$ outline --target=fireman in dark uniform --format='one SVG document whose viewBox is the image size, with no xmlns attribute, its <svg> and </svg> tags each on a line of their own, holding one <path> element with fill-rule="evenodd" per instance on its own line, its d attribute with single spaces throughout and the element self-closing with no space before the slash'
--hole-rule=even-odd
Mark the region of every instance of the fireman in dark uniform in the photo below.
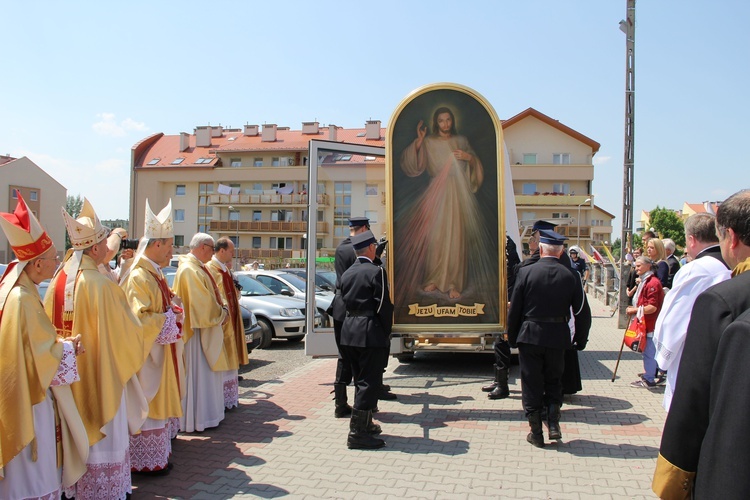
<svg viewBox="0 0 750 500">
<path fill-rule="evenodd" d="M 336 289 L 332 307 L 335 341 L 339 352 L 334 383 L 335 418 L 351 417 L 351 407 L 348 403 L 347 387 L 352 381 L 352 374 L 350 362 L 344 356 L 340 348 L 341 329 L 346 315 L 346 308 L 341 298 L 340 285 L 341 276 L 356 260 L 356 255 L 351 243 L 351 237 L 363 232 L 369 230 L 369 219 L 365 217 L 354 217 L 349 219 L 350 236 L 344 239 L 336 248 L 334 264 L 336 275 Z"/>
<path fill-rule="evenodd" d="M 374 436 L 380 432 L 380 427 L 372 422 L 372 410 L 376 407 L 383 380 L 383 360 L 389 352 L 393 309 L 389 295 L 387 278 L 384 269 L 373 262 L 376 257 L 377 241 L 370 230 L 352 237 L 352 245 L 357 255 L 357 261 L 341 276 L 341 295 L 346 308 L 346 317 L 342 325 L 340 347 L 345 359 L 350 360 L 356 388 L 347 445 L 351 449 L 370 449 L 379 448 L 385 445 L 384 441 Z"/>
<path fill-rule="evenodd" d="M 518 346 L 521 374 L 523 406 L 531 428 L 526 441 L 537 447 L 544 447 L 542 424 L 542 408 L 546 407 L 550 439 L 562 439 L 559 425 L 562 390 L 561 378 L 564 368 L 564 353 L 571 345 L 571 336 L 568 322 L 571 310 L 580 311 L 583 306 L 584 296 L 580 281 L 568 266 L 562 265 L 558 260 L 563 251 L 564 236 L 550 230 L 540 230 L 540 258 L 536 264 L 521 268 L 516 278 L 508 319 L 508 333 L 510 346 Z"/>
<path fill-rule="evenodd" d="M 340 285 L 341 276 L 356 260 L 356 255 L 351 243 L 351 238 L 370 229 L 368 217 L 353 217 L 349 219 L 350 236 L 344 239 L 338 246 L 335 252 L 336 294 L 333 301 L 332 308 L 335 341 L 339 352 L 334 385 L 334 398 L 335 404 L 334 417 L 339 418 L 349 417 L 351 413 L 351 407 L 348 403 L 347 387 L 352 381 L 352 373 L 350 363 L 343 355 L 340 348 L 341 329 L 346 315 L 346 308 L 341 298 Z M 379 399 L 396 399 L 396 395 L 390 392 L 390 387 L 384 385 L 379 395 Z M 386 244 L 382 241 L 377 247 L 375 263 L 379 265 L 381 256 Z M 387 353 L 384 360 L 384 366 L 388 364 L 388 354 Z"/>
<path fill-rule="evenodd" d="M 510 237 L 506 236 L 506 261 L 507 283 L 507 298 L 511 299 L 516 275 L 521 267 L 533 264 L 539 260 L 538 243 L 539 239 L 538 230 L 543 229 L 554 229 L 554 224 L 539 219 L 533 226 L 531 235 L 529 239 L 529 249 L 533 254 L 521 264 L 519 260 L 515 245 Z M 494 343 L 495 364 L 493 365 L 494 371 L 494 379 L 492 383 L 482 387 L 482 391 L 488 392 L 488 399 L 506 399 L 510 394 L 508 379 L 511 362 L 511 349 L 507 340 L 501 336 Z"/>
</svg>

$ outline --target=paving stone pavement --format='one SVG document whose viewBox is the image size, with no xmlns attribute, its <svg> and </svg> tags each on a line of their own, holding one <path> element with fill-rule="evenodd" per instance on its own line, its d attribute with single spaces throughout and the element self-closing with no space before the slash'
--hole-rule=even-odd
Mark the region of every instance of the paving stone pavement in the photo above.
<svg viewBox="0 0 750 500">
<path fill-rule="evenodd" d="M 475 357 L 466 363 L 445 363 L 447 353 L 402 365 L 392 359 L 384 378 L 399 397 L 397 401 L 380 401 L 377 417 L 382 426 L 386 447 L 375 451 L 347 450 L 348 419 L 334 419 L 330 390 L 335 367 L 334 359 L 319 359 L 241 395 L 241 406 L 227 413 L 220 427 L 198 434 L 180 435 L 173 443 L 173 471 L 166 477 L 133 476 L 135 498 L 334 498 L 349 499 L 422 498 L 426 499 L 485 498 L 577 499 L 582 498 L 654 498 L 650 485 L 666 414 L 660 405 L 664 391 L 629 387 L 642 369 L 641 355 L 624 351 L 615 382 L 610 381 L 622 338 L 616 319 L 609 316 L 609 309 L 590 296 L 594 319 L 588 348 L 579 354 L 584 390 L 567 398 L 561 414 L 563 439 L 538 450 L 524 440 L 529 429 L 521 408 L 518 366 L 511 369 L 511 398 L 492 402 L 479 389 L 492 377 L 492 356 L 461 354 Z"/>
</svg>

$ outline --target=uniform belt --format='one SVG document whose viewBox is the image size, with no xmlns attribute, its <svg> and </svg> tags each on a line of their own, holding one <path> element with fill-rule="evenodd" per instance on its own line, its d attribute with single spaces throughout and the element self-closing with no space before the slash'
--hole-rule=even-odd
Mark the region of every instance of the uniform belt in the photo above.
<svg viewBox="0 0 750 500">
<path fill-rule="evenodd" d="M 564 316 L 558 317 L 545 317 L 531 316 L 527 316 L 523 319 L 526 321 L 538 322 L 551 323 L 568 323 L 568 318 Z"/>
<path fill-rule="evenodd" d="M 375 312 L 370 310 L 356 310 L 352 311 L 347 311 L 347 316 L 350 317 L 373 317 L 375 316 Z"/>
</svg>

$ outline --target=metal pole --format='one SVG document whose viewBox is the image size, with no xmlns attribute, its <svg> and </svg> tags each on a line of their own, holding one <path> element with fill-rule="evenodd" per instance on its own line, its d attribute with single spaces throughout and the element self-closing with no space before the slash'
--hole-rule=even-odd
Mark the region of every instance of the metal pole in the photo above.
<svg viewBox="0 0 750 500">
<path fill-rule="evenodd" d="M 626 248 L 632 247 L 633 215 L 634 157 L 634 119 L 635 97 L 635 8 L 636 0 L 626 0 L 626 19 L 620 22 L 620 28 L 626 35 L 625 114 L 623 183 L 623 199 L 619 295 L 619 327 L 624 329 L 627 325 L 627 317 L 625 310 L 627 306 L 626 279 L 627 273 L 626 269 L 627 261 L 623 258 Z"/>
<path fill-rule="evenodd" d="M 580 223 L 580 219 L 581 207 L 582 203 L 578 205 L 577 226 L 577 245 L 580 249 L 580 227 L 581 227 Z"/>
</svg>

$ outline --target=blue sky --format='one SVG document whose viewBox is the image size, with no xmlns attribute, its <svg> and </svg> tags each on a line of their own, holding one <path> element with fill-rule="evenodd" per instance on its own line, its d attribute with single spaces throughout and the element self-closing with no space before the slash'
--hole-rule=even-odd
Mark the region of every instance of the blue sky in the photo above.
<svg viewBox="0 0 750 500">
<path fill-rule="evenodd" d="M 155 131 L 173 135 L 206 124 L 230 126 L 271 123 L 298 129 L 305 120 L 347 127 L 362 127 L 367 119 L 380 119 L 386 126 L 393 110 L 410 91 L 431 82 L 456 82 L 481 93 L 505 119 L 531 106 L 599 142 L 593 191 L 598 205 L 617 216 L 615 236 L 619 235 L 622 209 L 625 37 L 617 25 L 625 16 L 626 0 L 433 1 L 381 0 L 374 2 L 330 1 L 220 1 L 3 2 L 3 42 L 0 46 L 0 154 L 26 155 L 66 186 L 69 193 L 88 196 L 102 219 L 127 217 L 130 147 Z M 720 200 L 748 185 L 742 166 L 750 104 L 747 96 L 750 38 L 750 1 L 722 0 L 710 3 L 693 0 L 641 0 L 637 5 L 636 54 L 635 215 L 659 205 L 679 209 L 685 201 Z"/>
</svg>

